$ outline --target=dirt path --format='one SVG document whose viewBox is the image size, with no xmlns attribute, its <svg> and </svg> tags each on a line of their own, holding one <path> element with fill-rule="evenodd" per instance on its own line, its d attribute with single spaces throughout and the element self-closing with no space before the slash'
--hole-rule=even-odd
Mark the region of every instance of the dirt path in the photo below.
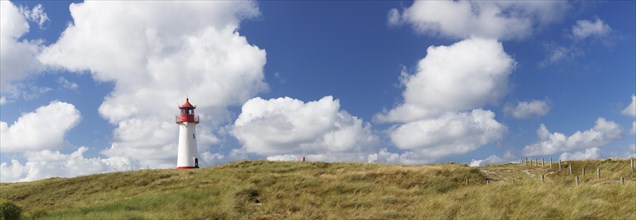
<svg viewBox="0 0 636 220">
<path fill-rule="evenodd" d="M 522 170 L 522 172 L 523 172 L 529 176 L 532 177 L 536 176 L 534 174 L 530 173 L 530 171 L 526 169 L 527 170 Z"/>
<path fill-rule="evenodd" d="M 490 180 L 498 180 L 500 179 L 498 174 L 495 172 L 490 170 L 480 169 L 479 172 L 485 177 Z"/>
<path fill-rule="evenodd" d="M 510 174 L 515 171 L 514 170 L 506 169 L 501 170 L 497 169 L 498 170 L 483 169 L 479 169 L 480 173 L 485 177 L 490 180 L 494 181 L 509 182 L 513 182 L 515 178 Z"/>
<path fill-rule="evenodd" d="M 526 169 L 514 167 L 501 168 L 491 167 L 487 167 L 479 170 L 482 175 L 487 179 L 493 181 L 508 182 L 523 181 L 528 179 L 532 179 L 536 178 L 537 174 L 536 174 L 534 169 Z"/>
</svg>

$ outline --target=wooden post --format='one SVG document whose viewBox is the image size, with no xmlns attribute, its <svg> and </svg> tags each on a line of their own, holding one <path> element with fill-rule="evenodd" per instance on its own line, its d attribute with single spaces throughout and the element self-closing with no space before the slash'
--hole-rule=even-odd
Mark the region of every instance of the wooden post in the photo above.
<svg viewBox="0 0 636 220">
<path fill-rule="evenodd" d="M 541 181 L 544 182 L 544 175 L 542 173 L 541 177 Z"/>
<path fill-rule="evenodd" d="M 632 173 L 635 169 L 634 160 L 632 157 L 630 160 L 630 165 Z"/>
<path fill-rule="evenodd" d="M 563 170 L 562 169 L 562 164 L 560 159 L 559 161 L 559 171 Z"/>
<path fill-rule="evenodd" d="M 582 176 L 585 176 L 585 167 L 582 167 L 582 174 L 581 172 Z"/>
<path fill-rule="evenodd" d="M 622 185 L 624 185 L 624 177 L 622 176 L 621 175 L 620 180 Z"/>
<path fill-rule="evenodd" d="M 466 179 L 465 182 L 467 186 L 469 183 L 469 179 Z"/>
<path fill-rule="evenodd" d="M 545 163 L 544 158 L 542 158 L 542 162 L 541 166 L 544 167 L 544 161 Z"/>
<path fill-rule="evenodd" d="M 579 186 L 579 176 L 576 176 L 575 181 L 576 179 L 576 186 Z"/>
<path fill-rule="evenodd" d="M 524 165 L 527 166 L 528 166 L 528 159 L 526 156 Z"/>
<path fill-rule="evenodd" d="M 550 161 L 549 168 L 552 169 L 552 164 L 553 162 L 551 157 L 550 156 Z"/>
<path fill-rule="evenodd" d="M 568 166 L 569 168 L 569 174 L 572 175 L 572 166 L 571 162 Z"/>
<path fill-rule="evenodd" d="M 491 181 L 487 180 L 486 181 L 486 185 L 489 185 L 489 182 Z"/>
<path fill-rule="evenodd" d="M 597 168 L 596 175 L 597 175 L 597 179 L 600 179 L 600 164 Z"/>
</svg>

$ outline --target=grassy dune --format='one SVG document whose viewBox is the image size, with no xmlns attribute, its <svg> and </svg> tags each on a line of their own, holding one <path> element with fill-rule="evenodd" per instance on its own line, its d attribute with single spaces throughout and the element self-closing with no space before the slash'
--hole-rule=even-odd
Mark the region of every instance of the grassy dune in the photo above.
<svg viewBox="0 0 636 220">
<path fill-rule="evenodd" d="M 535 167 L 512 165 L 495 165 L 477 168 L 456 164 L 446 164 L 422 166 L 405 166 L 381 164 L 297 162 L 241 161 L 204 169 L 190 170 L 147 170 L 103 174 L 70 178 L 55 178 L 25 183 L 0 184 L 0 197 L 11 200 L 23 209 L 25 218 L 122 219 L 231 219 L 241 218 L 260 219 L 298 218 L 305 219 L 325 218 L 334 219 L 413 219 L 478 218 L 482 219 L 505 218 L 563 218 L 568 219 L 591 218 L 614 219 L 636 219 L 636 173 L 629 170 L 629 161 L 573 161 L 565 163 L 561 172 L 556 162 L 550 170 L 547 163 L 545 167 Z M 574 175 L 581 176 L 581 183 L 576 188 Z M 596 168 L 601 165 L 601 179 L 596 178 Z M 570 176 L 566 166 L 573 165 L 574 176 Z M 586 176 L 581 175 L 582 166 L 587 167 Z M 625 177 L 625 186 L 620 183 L 620 176 Z M 541 174 L 545 175 L 545 182 L 541 182 Z"/>
</svg>

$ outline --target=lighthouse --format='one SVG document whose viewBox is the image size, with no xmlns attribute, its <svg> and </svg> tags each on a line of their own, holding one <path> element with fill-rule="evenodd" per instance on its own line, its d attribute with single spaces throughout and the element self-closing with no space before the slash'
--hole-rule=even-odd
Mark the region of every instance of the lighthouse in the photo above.
<svg viewBox="0 0 636 220">
<path fill-rule="evenodd" d="M 189 99 L 187 97 L 185 103 L 179 107 L 180 111 L 180 115 L 176 116 L 176 122 L 179 126 L 178 154 L 177 161 L 177 169 L 184 169 L 199 168 L 198 161 L 198 154 L 196 138 L 196 134 L 195 127 L 199 123 L 199 119 L 198 115 L 195 115 L 194 112 L 195 107 L 189 103 Z"/>
</svg>

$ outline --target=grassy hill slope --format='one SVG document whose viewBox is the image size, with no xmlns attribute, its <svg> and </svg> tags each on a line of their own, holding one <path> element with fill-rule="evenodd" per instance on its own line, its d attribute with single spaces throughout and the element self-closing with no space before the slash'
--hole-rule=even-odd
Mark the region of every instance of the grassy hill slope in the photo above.
<svg viewBox="0 0 636 220">
<path fill-rule="evenodd" d="M 144 170 L 103 174 L 70 178 L 55 178 L 25 183 L 0 184 L 0 197 L 11 200 L 23 209 L 25 218 L 122 219 L 232 219 L 240 218 L 261 219 L 296 218 L 308 219 L 321 218 L 341 219 L 432 218 L 524 218 L 610 218 L 636 219 L 636 174 L 629 169 L 629 161 L 607 161 L 573 161 L 564 164 L 562 171 L 558 171 L 558 164 L 554 164 L 552 169 L 538 166 L 498 165 L 476 168 L 455 164 L 419 166 L 407 166 L 380 164 L 301 162 L 240 161 L 210 168 L 192 170 Z M 574 174 L 582 177 L 579 187 L 575 185 Z M 596 178 L 596 168 L 600 164 L 602 177 Z M 569 176 L 568 165 L 573 165 L 574 175 Z M 584 165 L 587 169 L 585 176 L 581 175 L 581 169 Z M 625 185 L 620 184 L 620 176 L 625 176 Z M 541 181 L 540 175 L 545 175 L 545 182 Z"/>
</svg>

